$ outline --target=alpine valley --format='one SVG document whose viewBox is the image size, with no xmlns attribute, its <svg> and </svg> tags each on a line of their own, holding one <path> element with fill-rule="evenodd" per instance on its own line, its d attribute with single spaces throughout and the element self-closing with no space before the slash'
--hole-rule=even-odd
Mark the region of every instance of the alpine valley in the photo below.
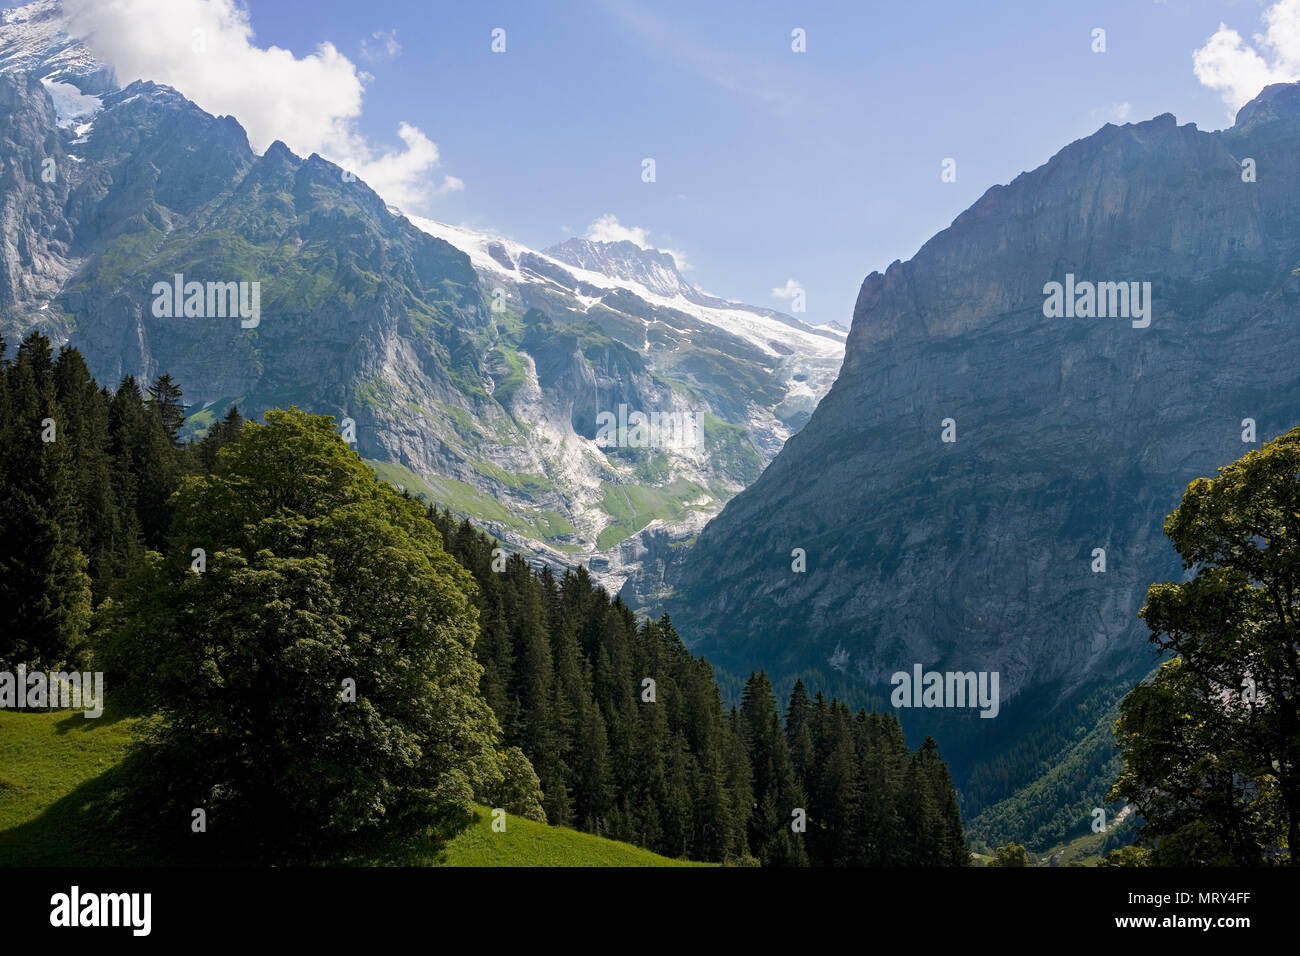
<svg viewBox="0 0 1300 956">
<path fill-rule="evenodd" d="M 848 331 L 707 294 L 683 277 L 673 255 L 633 243 L 570 238 L 544 249 L 402 212 L 345 168 L 274 142 L 259 155 L 234 117 L 210 115 L 173 88 L 142 80 L 124 86 L 69 33 L 57 0 L 37 0 L 0 19 L 0 334 L 11 344 L 34 330 L 79 350 L 99 384 L 169 375 L 184 388 L 187 435 L 202 435 L 234 405 L 248 419 L 288 406 L 333 416 L 379 476 L 476 523 L 509 549 L 555 569 L 579 564 L 634 612 L 665 613 L 693 653 L 706 655 L 731 703 L 748 674 L 764 668 L 782 702 L 800 677 L 810 693 L 896 714 L 913 748 L 933 734 L 952 772 L 969 838 L 989 848 L 1013 840 L 1038 853 L 1085 834 L 1120 767 L 1112 735 L 1118 702 L 1156 663 L 1138 615 L 1149 584 L 1185 575 L 1161 528 L 1187 485 L 1300 421 L 1300 84 L 1268 86 L 1223 132 L 1203 132 L 1170 116 L 1101 129 L 1005 186 L 995 186 L 912 257 L 864 279 Z M 690 422 L 691 441 L 602 441 L 609 420 L 631 423 L 634 412 L 657 422 Z M 255 312 L 189 315 L 187 283 L 222 284 Z"/>
</svg>

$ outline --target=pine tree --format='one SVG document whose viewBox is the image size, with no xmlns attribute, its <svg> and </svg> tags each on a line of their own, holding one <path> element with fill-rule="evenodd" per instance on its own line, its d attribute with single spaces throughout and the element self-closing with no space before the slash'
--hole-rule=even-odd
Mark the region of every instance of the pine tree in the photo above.
<svg viewBox="0 0 1300 956">
<path fill-rule="evenodd" d="M 790 746 L 793 766 L 800 786 L 807 795 L 814 791 L 813 781 L 818 771 L 812 733 L 814 714 L 803 683 L 800 678 L 795 683 L 787 709 L 786 722 L 786 736 Z"/>
<path fill-rule="evenodd" d="M 815 856 L 823 865 L 838 866 L 851 865 L 860 854 L 859 840 L 854 839 L 859 826 L 858 760 L 853 737 L 852 720 L 847 707 L 841 702 L 832 706 L 827 734 L 830 742 L 828 759 L 822 767 L 816 784 L 813 805 L 816 816 Z"/>
<path fill-rule="evenodd" d="M 182 403 L 182 390 L 172 379 L 170 375 L 164 374 L 158 378 L 148 390 L 149 398 L 147 404 L 158 418 L 169 441 L 174 445 L 178 444 L 180 428 L 184 425 L 186 406 Z"/>
<path fill-rule="evenodd" d="M 168 499 L 178 485 L 179 471 L 172 440 L 157 409 L 146 404 L 133 377 L 126 376 L 119 387 L 109 411 L 110 448 L 117 465 L 117 482 L 120 486 L 119 507 L 126 505 L 134 516 L 144 545 L 155 550 L 165 548 L 169 522 Z"/>
<path fill-rule="evenodd" d="M 811 717 L 811 707 L 805 686 L 802 679 L 796 679 L 787 707 L 785 728 L 787 740 L 792 747 L 801 732 L 808 723 Z"/>
<path fill-rule="evenodd" d="M 216 468 L 218 454 L 223 447 L 236 439 L 243 424 L 243 419 L 236 406 L 232 405 L 222 421 L 214 423 L 200 442 L 197 451 L 197 463 L 202 473 L 211 474 Z"/>
<path fill-rule="evenodd" d="M 6 391 L 3 495 L 0 505 L 0 601 L 0 663 L 55 667 L 78 661 L 90 626 L 92 596 L 86 558 L 78 546 L 77 485 L 71 444 L 66 433 L 67 420 L 58 403 L 50 344 L 44 336 L 34 332 L 21 343 L 14 363 L 4 365 Z"/>
<path fill-rule="evenodd" d="M 581 828 L 594 833 L 605 832 L 608 815 L 613 803 L 610 778 L 607 735 L 604 721 L 599 708 L 593 706 L 581 714 L 579 721 L 579 734 L 576 749 L 578 756 L 575 762 L 575 814 Z"/>
<path fill-rule="evenodd" d="M 740 711 L 742 733 L 746 742 L 753 775 L 753 796 L 756 807 L 749 826 L 749 844 L 764 865 L 802 865 L 808 860 L 801 836 L 793 833 L 791 823 L 796 808 L 808 809 L 796 782 L 788 746 L 776 712 L 772 686 L 765 673 L 750 676 L 745 686 Z"/>
<path fill-rule="evenodd" d="M 128 545 L 112 487 L 112 462 L 109 454 L 108 401 L 92 378 L 77 349 L 66 347 L 61 350 L 53 370 L 57 401 L 63 417 L 61 438 L 67 443 L 73 486 L 73 521 L 78 546 L 87 559 L 95 600 L 103 599 L 113 579 L 121 575 L 125 569 L 124 558 Z"/>
</svg>

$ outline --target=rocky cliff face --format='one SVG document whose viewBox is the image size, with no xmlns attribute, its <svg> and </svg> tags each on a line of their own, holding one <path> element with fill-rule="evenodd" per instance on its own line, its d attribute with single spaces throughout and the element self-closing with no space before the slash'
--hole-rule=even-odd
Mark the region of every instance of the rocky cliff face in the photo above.
<svg viewBox="0 0 1300 956">
<path fill-rule="evenodd" d="M 1160 527 L 1190 481 L 1258 446 L 1242 442 L 1243 419 L 1253 419 L 1260 443 L 1300 422 L 1300 86 L 1277 86 L 1243 109 L 1230 130 L 1206 134 L 1167 115 L 1134 125 L 1107 126 L 1006 186 L 994 187 L 908 261 L 867 277 L 858 295 L 842 373 L 813 415 L 760 477 L 666 565 L 667 610 L 709 658 L 731 669 L 810 675 L 859 699 L 888 704 L 891 674 L 914 668 L 1001 672 L 1001 719 L 975 721 L 944 742 L 948 756 L 1004 752 L 1045 717 L 1097 685 L 1132 680 L 1152 664 L 1138 617 L 1148 584 L 1183 573 Z M 1091 282 L 1149 282 L 1153 300 L 1149 327 L 1123 317 L 1048 318 L 1044 285 Z M 653 582 L 625 589 L 636 605 L 653 602 Z M 905 725 L 920 726 L 931 712 L 901 712 Z M 794 548 L 806 553 L 806 572 L 792 570 Z M 1094 549 L 1105 549 L 1105 572 L 1096 572 Z"/>
<path fill-rule="evenodd" d="M 39 80 L 30 74 L 0 81 L 0 150 L 6 159 L 0 167 L 0 307 L 11 313 L 35 314 L 57 292 L 76 266 L 72 229 L 64 212 L 69 192 L 68 167 L 57 130 L 53 104 Z"/>
</svg>

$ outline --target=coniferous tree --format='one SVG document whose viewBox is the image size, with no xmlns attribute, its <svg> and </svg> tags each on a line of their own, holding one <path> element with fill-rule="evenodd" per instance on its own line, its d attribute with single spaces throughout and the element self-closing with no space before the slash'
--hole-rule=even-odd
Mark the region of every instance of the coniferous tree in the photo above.
<svg viewBox="0 0 1300 956">
<path fill-rule="evenodd" d="M 236 406 L 232 406 L 222 420 L 213 424 L 198 445 L 196 456 L 198 466 L 202 473 L 210 474 L 215 470 L 219 450 L 237 438 L 244 421 Z"/>
<path fill-rule="evenodd" d="M 858 771 L 858 792 L 861 800 L 857 828 L 858 865 L 867 866 L 897 865 L 902 863 L 907 835 L 902 825 L 898 796 L 903 786 L 903 770 L 909 754 L 895 715 L 866 714 L 863 710 L 855 721 L 858 741 L 859 762 Z"/>
<path fill-rule="evenodd" d="M 817 771 L 816 756 L 812 734 L 813 712 L 802 679 L 797 679 L 792 691 L 786 714 L 786 735 L 791 751 L 792 762 L 800 785 L 806 794 L 813 791 L 813 780 Z"/>
<path fill-rule="evenodd" d="M 815 814 L 816 854 L 825 865 L 839 866 L 851 865 L 859 854 L 858 840 L 854 839 L 859 822 L 858 759 L 853 734 L 852 719 L 846 705 L 840 703 L 833 704 L 828 715 L 826 735 L 829 754 L 817 777 L 812 805 Z"/>
<path fill-rule="evenodd" d="M 72 517 L 79 548 L 87 558 L 94 596 L 98 600 L 105 596 L 110 582 L 124 572 L 131 542 L 127 540 L 113 491 L 108 429 L 108 399 L 94 381 L 79 352 L 66 346 L 60 352 L 53 369 L 56 396 L 63 417 L 61 438 L 67 442 L 72 476 L 74 509 Z"/>
<path fill-rule="evenodd" d="M 791 826 L 796 809 L 807 809 L 804 797 L 796 782 L 788 746 L 777 715 L 772 686 L 764 671 L 750 677 L 745 687 L 740 710 L 742 732 L 747 744 L 753 777 L 754 812 L 749 825 L 749 842 L 758 858 L 766 865 L 801 865 L 808 860 L 801 834 L 795 834 Z"/>
<path fill-rule="evenodd" d="M 167 373 L 157 378 L 153 385 L 148 388 L 148 404 L 158 418 L 164 433 L 172 444 L 178 444 L 180 429 L 184 426 L 186 406 L 182 403 L 182 390 Z"/>
<path fill-rule="evenodd" d="M 741 708 L 725 713 L 711 667 L 688 652 L 668 617 L 638 623 L 621 601 L 609 598 L 580 567 L 557 579 L 549 570 L 523 573 L 511 558 L 514 574 L 491 571 L 500 546 L 465 522 L 431 509 L 454 554 L 478 578 L 484 691 L 512 733 L 523 735 L 527 722 L 522 687 L 549 686 L 544 726 L 533 731 L 530 756 L 547 771 L 547 816 L 572 814 L 573 825 L 673 855 L 746 862 L 752 852 L 771 865 L 960 865 L 965 854 L 954 790 L 937 753 L 910 753 L 893 714 L 851 714 L 842 702 L 809 697 L 801 681 L 793 688 L 783 727 L 766 675 L 752 676 Z M 807 811 L 807 834 L 793 831 L 794 810 Z M 548 634 L 549 655 L 520 638 Z M 646 677 L 654 679 L 655 703 L 646 701 Z M 517 654 L 523 647 L 532 659 L 523 667 Z"/>
<path fill-rule="evenodd" d="M 110 448 L 117 465 L 117 481 L 120 487 L 119 508 L 131 511 L 144 546 L 157 550 L 165 548 L 169 522 L 168 499 L 177 486 L 180 468 L 173 450 L 172 439 L 168 434 L 158 411 L 146 403 L 133 377 L 126 376 L 119 387 L 109 411 Z"/>
<path fill-rule="evenodd" d="M 0 664 L 54 667 L 79 661 L 90 625 L 92 596 L 86 558 L 78 546 L 78 484 L 74 470 L 75 460 L 67 432 L 67 419 L 58 403 L 51 349 L 46 337 L 34 332 L 21 343 L 15 361 L 3 365 L 5 391 L 3 493 L 0 503 L 0 633 Z"/>
</svg>

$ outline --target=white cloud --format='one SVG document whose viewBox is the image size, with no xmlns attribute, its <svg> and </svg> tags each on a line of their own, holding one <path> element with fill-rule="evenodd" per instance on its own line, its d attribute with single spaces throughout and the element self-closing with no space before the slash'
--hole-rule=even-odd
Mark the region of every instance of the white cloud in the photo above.
<svg viewBox="0 0 1300 956">
<path fill-rule="evenodd" d="M 648 241 L 648 229 L 632 226 L 625 226 L 619 222 L 615 215 L 607 213 L 591 223 L 586 230 L 585 238 L 592 241 L 607 242 L 630 241 L 643 248 L 653 248 Z"/>
<path fill-rule="evenodd" d="M 773 288 L 770 294 L 776 298 L 786 300 L 792 299 L 796 293 L 802 289 L 801 285 L 792 278 L 787 280 L 787 282 L 784 287 Z"/>
<path fill-rule="evenodd" d="M 1127 102 L 1122 102 L 1103 107 L 1091 109 L 1089 114 L 1092 122 L 1104 122 L 1123 123 L 1127 122 L 1132 113 L 1132 105 Z"/>
<path fill-rule="evenodd" d="M 404 148 L 379 149 L 358 131 L 365 83 L 371 78 L 328 42 L 321 43 L 313 53 L 300 57 L 283 48 L 256 46 L 247 11 L 232 0 L 63 0 L 72 33 L 84 37 L 95 55 L 113 66 L 120 84 L 146 79 L 172 86 L 211 114 L 231 114 L 245 127 L 254 150 L 262 151 L 278 138 L 303 156 L 315 152 L 361 177 L 389 202 L 416 212 L 426 208 L 433 195 L 464 187 L 456 177 L 444 176 L 442 186 L 434 186 L 433 171 L 440 161 L 437 146 L 419 129 L 403 122 L 397 131 Z"/>
<path fill-rule="evenodd" d="M 396 37 L 396 29 L 386 31 L 374 31 L 369 38 L 363 38 L 361 42 L 362 55 L 371 62 L 391 61 L 399 54 L 402 48 Z"/>
<path fill-rule="evenodd" d="M 1220 92 L 1226 104 L 1235 111 L 1259 93 L 1264 86 L 1279 82 L 1290 82 L 1300 79 L 1300 0 L 1279 0 L 1261 14 L 1265 30 L 1252 36 L 1253 44 L 1247 43 L 1237 31 L 1221 22 L 1217 31 L 1193 55 L 1194 73 L 1202 84 Z"/>
<path fill-rule="evenodd" d="M 649 230 L 640 227 L 623 225 L 613 213 L 606 213 L 595 220 L 587 227 L 584 237 L 590 241 L 609 242 L 629 241 L 642 248 L 665 252 L 672 256 L 679 271 L 685 271 L 692 268 L 686 258 L 685 254 L 677 250 L 657 247 L 649 241 Z"/>
<path fill-rule="evenodd" d="M 399 207 L 405 205 L 399 197 L 417 197 L 417 201 L 431 195 L 463 190 L 465 184 L 457 177 L 444 175 L 442 184 L 436 188 L 432 186 L 431 172 L 439 163 L 439 149 L 421 130 L 403 121 L 399 126 L 398 133 L 406 148 L 378 154 L 364 144 L 359 145 L 366 150 L 366 158 L 357 165 L 349 165 L 329 157 L 354 172 L 385 198 Z"/>
</svg>

